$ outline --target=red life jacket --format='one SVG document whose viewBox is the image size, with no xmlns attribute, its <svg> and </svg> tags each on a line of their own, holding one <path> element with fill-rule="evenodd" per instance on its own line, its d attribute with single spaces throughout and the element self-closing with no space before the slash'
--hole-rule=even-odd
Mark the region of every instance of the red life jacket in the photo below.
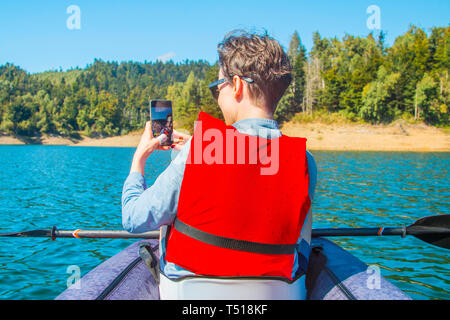
<svg viewBox="0 0 450 320">
<path fill-rule="evenodd" d="M 181 187 L 177 212 L 177 219 L 186 227 L 198 232 L 236 240 L 253 246 L 264 245 L 285 247 L 296 244 L 311 203 L 308 194 L 309 181 L 306 154 L 306 139 L 283 136 L 273 139 L 265 139 L 241 133 L 236 129 L 205 113 L 200 112 L 195 129 Z M 278 276 L 291 279 L 295 252 L 261 253 L 250 252 L 231 246 L 223 246 L 212 245 L 181 232 L 172 225 L 167 244 L 166 260 L 200 275 L 225 276 Z M 277 160 L 278 168 L 269 169 Z M 267 163 L 267 158 L 271 158 L 271 163 Z"/>
</svg>

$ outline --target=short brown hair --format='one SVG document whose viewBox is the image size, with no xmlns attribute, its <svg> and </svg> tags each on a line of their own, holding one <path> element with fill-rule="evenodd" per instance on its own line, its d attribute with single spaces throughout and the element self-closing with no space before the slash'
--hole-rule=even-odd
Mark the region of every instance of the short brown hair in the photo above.
<svg viewBox="0 0 450 320">
<path fill-rule="evenodd" d="M 259 105 L 264 104 L 271 108 L 275 111 L 276 106 L 290 84 L 292 80 L 292 67 L 288 57 L 279 43 L 275 40 L 268 36 L 267 32 L 261 35 L 241 30 L 235 30 L 226 34 L 223 40 L 218 45 L 219 62 L 223 72 L 228 81 L 232 82 L 233 75 L 244 76 L 253 79 L 255 83 L 249 83 L 250 98 L 252 102 Z"/>
</svg>

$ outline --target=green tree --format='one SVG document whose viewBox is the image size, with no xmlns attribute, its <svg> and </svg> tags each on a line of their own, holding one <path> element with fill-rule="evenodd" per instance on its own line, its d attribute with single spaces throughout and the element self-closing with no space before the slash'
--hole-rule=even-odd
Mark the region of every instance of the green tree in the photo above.
<svg viewBox="0 0 450 320">
<path fill-rule="evenodd" d="M 204 81 L 200 81 L 199 87 L 200 89 L 200 100 L 201 110 L 217 118 L 223 119 L 223 115 L 216 100 L 212 95 L 207 85 L 218 80 L 219 68 L 218 62 L 210 67 L 206 74 Z"/>
<path fill-rule="evenodd" d="M 277 121 L 282 122 L 287 121 L 292 118 L 293 115 L 301 111 L 305 111 L 304 104 L 304 95 L 306 79 L 305 69 L 305 65 L 307 61 L 306 54 L 306 49 L 302 43 L 299 35 L 297 31 L 295 31 L 290 42 L 288 53 L 292 66 L 292 82 L 285 94 L 280 101 L 275 112 L 274 117 Z"/>
<path fill-rule="evenodd" d="M 393 108 L 389 108 L 388 101 L 392 99 L 393 92 L 401 76 L 399 73 L 388 74 L 385 68 L 381 67 L 378 73 L 376 80 L 365 86 L 362 96 L 362 106 L 360 110 L 360 116 L 365 120 L 371 122 L 390 122 L 395 116 Z"/>
<path fill-rule="evenodd" d="M 420 119 L 422 115 L 426 122 L 434 124 L 445 123 L 446 119 L 448 122 L 448 111 L 447 104 L 441 102 L 439 98 L 439 86 L 437 81 L 429 74 L 425 74 L 423 78 L 417 85 L 415 97 L 415 118 Z"/>
<path fill-rule="evenodd" d="M 393 46 L 387 50 L 387 60 L 386 67 L 389 73 L 399 73 L 401 76 L 398 82 L 394 93 L 390 102 L 391 107 L 402 113 L 414 114 L 414 102 L 417 83 L 421 80 L 429 67 L 427 63 L 430 57 L 430 53 L 427 35 L 422 29 L 412 26 L 407 33 L 397 38 Z"/>
</svg>

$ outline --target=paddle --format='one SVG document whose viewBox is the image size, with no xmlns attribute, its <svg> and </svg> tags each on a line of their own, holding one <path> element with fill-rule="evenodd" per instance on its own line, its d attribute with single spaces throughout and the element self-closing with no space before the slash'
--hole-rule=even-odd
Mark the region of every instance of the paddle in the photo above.
<svg viewBox="0 0 450 320">
<path fill-rule="evenodd" d="M 328 237 L 351 236 L 386 236 L 399 235 L 403 237 L 407 235 L 411 235 L 423 241 L 436 246 L 448 249 L 450 249 L 450 214 L 444 214 L 440 215 L 428 216 L 415 221 L 411 226 L 396 227 L 360 228 L 341 228 L 319 229 L 312 229 L 312 237 Z"/>
<path fill-rule="evenodd" d="M 143 233 L 130 233 L 126 231 L 122 230 L 84 230 L 80 229 L 72 230 L 58 230 L 54 227 L 49 230 L 42 230 L 42 229 L 27 231 L 8 233 L 0 233 L 0 237 L 50 237 L 53 241 L 57 238 L 88 238 L 111 239 L 159 239 L 160 231 L 151 231 Z"/>
<path fill-rule="evenodd" d="M 328 237 L 351 236 L 388 236 L 399 235 L 403 237 L 407 235 L 412 235 L 423 241 L 442 248 L 450 249 L 450 214 L 444 214 L 425 217 L 418 220 L 409 226 L 397 227 L 359 228 L 344 228 L 312 229 L 312 237 Z M 0 237 L 51 237 L 54 241 L 57 237 L 62 238 L 97 238 L 120 239 L 159 239 L 159 231 L 153 231 L 142 233 L 133 234 L 122 230 L 84 230 L 80 229 L 74 230 L 58 230 L 54 227 L 50 230 L 34 230 L 21 232 L 7 233 L 0 233 Z"/>
</svg>

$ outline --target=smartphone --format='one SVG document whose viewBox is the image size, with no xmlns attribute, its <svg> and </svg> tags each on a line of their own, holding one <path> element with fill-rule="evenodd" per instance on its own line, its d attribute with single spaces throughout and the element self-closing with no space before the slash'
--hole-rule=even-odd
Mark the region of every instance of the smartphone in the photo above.
<svg viewBox="0 0 450 320">
<path fill-rule="evenodd" d="M 165 133 L 168 138 L 160 145 L 165 146 L 169 146 L 173 144 L 173 121 L 172 100 L 161 100 L 157 99 L 150 101 L 150 106 L 151 124 L 153 136 L 157 137 Z"/>
</svg>

